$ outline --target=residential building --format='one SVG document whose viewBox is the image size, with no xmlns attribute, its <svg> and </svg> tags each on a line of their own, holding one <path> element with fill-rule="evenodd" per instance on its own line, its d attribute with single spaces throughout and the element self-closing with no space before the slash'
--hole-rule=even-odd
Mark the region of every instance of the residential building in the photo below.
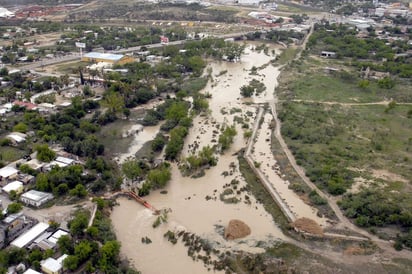
<svg viewBox="0 0 412 274">
<path fill-rule="evenodd" d="M 45 260 L 41 261 L 41 263 L 40 263 L 42 271 L 47 274 L 57 274 L 61 273 L 63 267 L 63 263 L 64 259 L 66 259 L 68 255 L 66 254 L 65 254 L 60 257 L 56 259 L 50 257 Z"/>
<path fill-rule="evenodd" d="M 15 168 L 13 167 L 7 166 L 0 169 L 0 185 L 2 186 L 6 185 L 9 181 L 15 179 L 17 176 L 19 171 Z"/>
<path fill-rule="evenodd" d="M 43 273 L 34 270 L 30 268 L 26 270 L 23 274 L 41 274 Z"/>
<path fill-rule="evenodd" d="M 19 194 L 23 192 L 24 186 L 23 188 L 23 183 L 19 181 L 12 181 L 3 187 L 2 190 L 8 194 L 10 194 L 12 190 L 13 191 L 17 194 Z"/>
<path fill-rule="evenodd" d="M 12 132 L 5 137 L 10 140 L 14 146 L 16 146 L 20 144 L 25 142 L 27 137 L 27 135 L 23 133 L 17 132 Z"/>
<path fill-rule="evenodd" d="M 32 205 L 30 206 L 38 207 L 42 205 L 48 201 L 52 199 L 53 199 L 53 195 L 50 193 L 43 192 L 35 190 L 31 190 L 21 195 L 20 200 L 27 205 Z"/>
</svg>

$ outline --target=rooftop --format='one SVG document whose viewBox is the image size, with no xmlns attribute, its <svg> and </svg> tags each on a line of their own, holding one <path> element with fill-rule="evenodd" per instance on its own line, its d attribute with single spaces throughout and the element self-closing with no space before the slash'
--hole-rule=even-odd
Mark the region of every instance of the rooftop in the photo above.
<svg viewBox="0 0 412 274">
<path fill-rule="evenodd" d="M 43 199 L 47 198 L 52 194 L 48 193 L 34 190 L 31 190 L 21 195 L 22 198 L 26 198 L 35 201 L 39 201 Z"/>
<path fill-rule="evenodd" d="M 0 177 L 6 178 L 10 176 L 18 173 L 18 170 L 12 167 L 8 166 L 1 168 L 0 171 Z"/>
<path fill-rule="evenodd" d="M 18 191 L 20 188 L 20 192 L 22 187 L 23 187 L 23 183 L 19 181 L 14 181 L 12 182 L 11 182 L 6 185 L 1 189 L 7 193 L 8 193 L 12 191 Z"/>
<path fill-rule="evenodd" d="M 12 242 L 11 243 L 10 245 L 15 247 L 22 248 L 24 247 L 31 242 L 46 230 L 49 226 L 48 224 L 41 222 L 40 222 L 33 227 L 25 233 L 20 236 Z"/>
<path fill-rule="evenodd" d="M 26 270 L 23 274 L 41 274 L 41 272 L 36 271 L 30 268 Z"/>
<path fill-rule="evenodd" d="M 60 229 L 58 230 L 54 233 L 54 234 L 50 236 L 48 240 L 53 243 L 57 243 L 58 239 L 63 236 L 68 235 L 70 234 L 68 232 L 61 229 Z"/>
<path fill-rule="evenodd" d="M 124 57 L 124 55 L 117 54 L 103 53 L 95 52 L 92 52 L 85 54 L 84 57 L 96 59 L 104 59 L 108 60 L 117 61 Z"/>
<path fill-rule="evenodd" d="M 60 271 L 62 267 L 62 265 L 55 259 L 50 257 L 40 263 L 43 271 L 47 270 L 53 273 L 56 273 Z"/>
<path fill-rule="evenodd" d="M 58 156 L 55 160 L 55 161 L 63 163 L 69 165 L 73 163 L 74 161 L 75 160 L 66 157 Z"/>
<path fill-rule="evenodd" d="M 26 139 L 23 137 L 19 135 L 12 133 L 8 135 L 7 136 L 7 137 L 13 140 L 18 143 L 24 142 Z"/>
</svg>

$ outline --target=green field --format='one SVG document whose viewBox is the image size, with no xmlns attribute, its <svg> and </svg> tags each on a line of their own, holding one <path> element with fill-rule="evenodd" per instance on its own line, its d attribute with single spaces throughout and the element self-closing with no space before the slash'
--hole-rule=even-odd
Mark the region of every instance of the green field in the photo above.
<svg viewBox="0 0 412 274">
<path fill-rule="evenodd" d="M 3 162 L 8 163 L 16 161 L 20 159 L 25 153 L 24 151 L 17 148 L 6 146 L 2 146 L 4 147 L 0 147 L 0 162 Z"/>
<path fill-rule="evenodd" d="M 298 164 L 304 167 L 307 176 L 323 190 L 334 195 L 343 195 L 341 205 L 346 215 L 354 220 L 359 226 L 368 227 L 373 232 L 384 238 L 395 238 L 396 234 L 401 232 L 405 246 L 412 236 L 410 231 L 412 223 L 412 189 L 410 179 L 412 175 L 411 163 L 412 159 L 412 105 L 403 103 L 412 101 L 412 92 L 409 85 L 398 81 L 393 89 L 379 89 L 377 82 L 372 80 L 367 88 L 359 88 L 358 83 L 361 79 L 352 68 L 336 61 L 335 66 L 340 68 L 341 72 L 325 73 L 323 60 L 306 58 L 302 61 L 296 62 L 287 67 L 281 78 L 278 93 L 280 101 L 278 105 L 280 118 L 282 122 L 282 133 Z M 351 189 L 358 178 L 363 178 L 367 183 L 362 183 L 359 189 Z M 377 172 L 390 174 L 386 176 L 376 176 Z M 396 102 L 388 105 L 389 100 Z"/>
<path fill-rule="evenodd" d="M 293 76 L 291 75 L 285 79 L 281 79 L 282 85 L 279 89 L 278 93 L 281 99 L 288 99 L 307 100 L 352 103 L 376 102 L 386 100 L 394 100 L 398 102 L 412 102 L 412 91 L 408 84 L 403 84 L 399 81 L 393 89 L 383 89 L 378 87 L 377 81 L 369 80 L 369 87 L 363 88 L 359 87 L 359 83 L 360 79 L 358 73 L 346 68 L 336 72 L 328 72 L 324 69 L 330 64 L 328 60 L 322 61 L 313 60 L 301 62 L 295 62 L 291 68 L 293 69 Z M 294 81 L 290 81 L 289 77 L 293 77 Z M 334 68 L 339 68 L 340 64 Z"/>
</svg>

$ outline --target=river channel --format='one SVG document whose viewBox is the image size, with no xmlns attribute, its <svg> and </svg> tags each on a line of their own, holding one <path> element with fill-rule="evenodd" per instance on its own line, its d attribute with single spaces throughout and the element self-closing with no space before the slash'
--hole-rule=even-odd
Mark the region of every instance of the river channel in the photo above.
<svg viewBox="0 0 412 274">
<path fill-rule="evenodd" d="M 187 248 L 180 242 L 174 245 L 167 241 L 162 235 L 169 230 L 176 231 L 184 230 L 194 233 L 212 243 L 213 247 L 223 250 L 242 250 L 250 252 L 262 252 L 263 248 L 257 247 L 259 242 L 271 242 L 287 240 L 271 217 L 253 197 L 245 197 L 247 193 L 234 194 L 240 202 L 233 204 L 225 203 L 220 199 L 220 195 L 228 184 L 235 180 L 239 182 L 238 188 L 244 186 L 245 182 L 239 171 L 236 152 L 245 147 L 248 140 L 243 135 L 244 129 L 236 122 L 237 135 L 231 148 L 219 157 L 217 166 L 208 169 L 203 177 L 197 178 L 183 177 L 176 164 L 172 164 L 172 178 L 167 187 L 167 194 L 162 194 L 158 190 L 153 192 L 145 199 L 158 209 L 170 209 L 167 222 L 156 228 L 151 227 L 156 218 L 152 212 L 131 200 L 124 198 L 118 198 L 119 205 L 114 208 L 111 217 L 118 239 L 122 243 L 121 251 L 123 256 L 127 257 L 136 268 L 143 273 L 210 273 L 214 270 L 208 270 L 201 261 L 194 261 L 187 254 Z M 269 48 L 267 54 L 254 50 L 256 44 L 248 44 L 240 62 L 235 63 L 223 62 L 211 62 L 207 67 L 212 69 L 213 81 L 209 81 L 204 91 L 213 95 L 209 101 L 210 115 L 196 117 L 192 127 L 185 141 L 185 147 L 182 155 L 186 156 L 207 145 L 213 145 L 218 137 L 219 127 L 234 124 L 235 116 L 241 117 L 252 129 L 257 110 L 256 104 L 273 100 L 273 93 L 279 73 L 279 69 L 268 63 L 275 58 L 272 49 L 279 53 L 278 48 Z M 221 229 L 232 219 L 240 219 L 251 228 L 251 234 L 245 238 L 227 242 L 222 236 Z M 240 87 L 248 84 L 252 78 L 265 83 L 267 90 L 257 97 L 243 99 L 240 95 Z M 159 128 L 150 128 L 136 135 L 133 145 L 133 150 L 154 136 Z M 276 161 L 270 157 L 258 157 L 263 154 L 270 155 L 270 146 L 256 146 L 256 156 L 261 161 Z M 312 217 L 317 213 L 304 203 L 300 202 L 294 205 L 294 211 L 300 212 L 299 206 Z M 152 244 L 142 244 L 142 237 L 151 238 Z M 252 75 L 250 71 L 253 66 L 259 68 L 256 75 Z M 266 126 L 269 118 L 265 117 L 264 129 L 269 130 Z M 265 162 L 263 166 L 268 166 L 274 163 Z M 125 155 L 121 159 L 130 155 L 130 151 Z"/>
</svg>

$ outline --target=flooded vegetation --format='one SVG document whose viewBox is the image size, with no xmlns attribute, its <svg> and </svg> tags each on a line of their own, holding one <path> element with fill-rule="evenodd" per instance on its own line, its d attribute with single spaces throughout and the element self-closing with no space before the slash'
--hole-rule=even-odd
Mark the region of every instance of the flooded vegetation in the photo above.
<svg viewBox="0 0 412 274">
<path fill-rule="evenodd" d="M 148 202 L 158 208 L 168 209 L 169 214 L 159 222 L 157 216 L 153 216 L 150 211 L 131 201 L 119 198 L 119 206 L 115 207 L 112 213 L 112 220 L 119 239 L 122 243 L 122 252 L 137 268 L 145 273 L 180 273 L 206 273 L 210 270 L 217 269 L 204 264 L 209 258 L 200 257 L 192 258 L 188 256 L 188 251 L 184 244 L 173 236 L 182 232 L 192 233 L 206 242 L 210 248 L 224 252 L 229 250 L 256 253 L 264 252 L 263 247 L 287 239 L 270 214 L 266 212 L 262 204 L 247 191 L 247 185 L 239 169 L 237 154 L 250 141 L 245 133 L 251 130 L 255 121 L 258 104 L 273 100 L 273 94 L 279 70 L 269 63 L 275 57 L 262 51 L 256 51 L 254 44 L 246 46 L 246 51 L 239 62 L 210 62 L 206 69 L 210 74 L 210 80 L 202 92 L 208 94 L 209 112 L 195 117 L 184 143 L 181 159 L 196 154 L 206 147 L 219 147 L 221 153 L 216 155 L 216 166 L 209 165 L 200 176 L 183 176 L 178 164 L 172 164 L 172 179 L 163 191 L 155 191 L 146 197 Z M 289 199 L 292 195 L 291 206 L 303 216 L 309 216 L 324 225 L 324 221 L 316 216 L 316 211 L 304 202 L 287 187 L 287 183 L 268 167 L 276 163 L 270 151 L 270 145 L 264 138 L 270 138 L 270 115 L 266 115 L 259 136 L 255 141 L 254 155 L 264 168 L 264 172 L 272 171 L 273 175 L 268 173 L 268 177 L 277 176 L 275 181 Z M 225 240 L 222 229 L 233 219 L 239 219 L 250 227 L 251 234 L 244 238 L 231 241 Z M 254 79 L 258 79 L 266 86 L 266 90 L 249 98 L 243 99 L 240 93 L 240 88 Z M 230 142 L 224 141 L 222 135 L 227 127 L 233 127 L 233 133 Z M 139 139 L 139 132 L 136 136 L 136 143 L 145 142 L 145 138 Z M 155 263 L 159 256 L 162 257 L 162 264 Z M 151 240 L 149 245 L 146 240 L 142 242 L 142 238 Z M 153 229 L 153 223 L 158 224 Z M 261 157 L 264 152 L 267 156 Z"/>
</svg>

